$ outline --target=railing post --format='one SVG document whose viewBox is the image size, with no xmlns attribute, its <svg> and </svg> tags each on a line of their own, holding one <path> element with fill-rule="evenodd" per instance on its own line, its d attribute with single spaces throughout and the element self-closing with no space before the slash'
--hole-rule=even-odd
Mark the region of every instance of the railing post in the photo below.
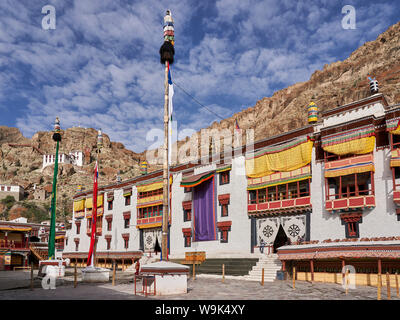
<svg viewBox="0 0 400 320">
<path fill-rule="evenodd" d="M 113 274 L 112 281 L 112 285 L 115 286 L 116 270 L 116 262 L 114 258 L 113 263 Z M 136 282 L 135 283 L 136 285 Z"/>
<path fill-rule="evenodd" d="M 34 288 L 33 273 L 33 262 L 31 262 L 31 280 L 30 285 L 30 289 L 32 292 Z"/>
<path fill-rule="evenodd" d="M 77 265 L 75 261 L 74 268 L 74 288 L 78 287 L 77 286 Z"/>
<path fill-rule="evenodd" d="M 378 277 L 377 282 L 378 280 L 377 287 L 377 300 L 381 300 L 381 275 L 382 274 L 378 273 Z"/>
<path fill-rule="evenodd" d="M 386 272 L 386 278 L 387 294 L 387 299 L 390 300 L 391 300 L 391 295 L 390 280 L 390 276 L 388 272 Z"/>
<path fill-rule="evenodd" d="M 262 272 L 261 285 L 264 286 L 264 268 L 262 268 Z"/>
<path fill-rule="evenodd" d="M 222 282 L 224 282 L 225 278 L 225 266 L 226 265 L 222 264 Z"/>
<path fill-rule="evenodd" d="M 296 269 L 294 265 L 293 268 L 292 276 L 293 280 L 293 290 L 295 290 L 295 283 L 296 273 Z"/>
</svg>

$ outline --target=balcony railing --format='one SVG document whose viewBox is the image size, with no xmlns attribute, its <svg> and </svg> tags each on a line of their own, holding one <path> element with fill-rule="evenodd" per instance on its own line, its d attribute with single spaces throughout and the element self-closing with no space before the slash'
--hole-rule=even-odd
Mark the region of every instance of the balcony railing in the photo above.
<svg viewBox="0 0 400 320">
<path fill-rule="evenodd" d="M 0 240 L 0 248 L 7 248 L 24 249 L 28 249 L 29 247 L 29 243 L 25 243 L 20 241 L 14 241 L 10 240 L 6 242 L 5 240 Z"/>
<path fill-rule="evenodd" d="M 375 196 L 373 195 L 366 195 L 364 196 L 356 196 L 352 197 L 329 200 L 326 201 L 326 210 L 330 211 L 337 210 L 342 210 L 360 208 L 360 209 L 367 208 L 371 208 L 376 206 L 375 201 Z"/>
<path fill-rule="evenodd" d="M 287 199 L 267 202 L 255 204 L 248 204 L 248 211 L 249 213 L 253 212 L 262 211 L 281 210 L 294 209 L 311 206 L 311 198 L 312 197 L 308 196 L 307 197 L 303 197 L 291 199 Z"/>
</svg>

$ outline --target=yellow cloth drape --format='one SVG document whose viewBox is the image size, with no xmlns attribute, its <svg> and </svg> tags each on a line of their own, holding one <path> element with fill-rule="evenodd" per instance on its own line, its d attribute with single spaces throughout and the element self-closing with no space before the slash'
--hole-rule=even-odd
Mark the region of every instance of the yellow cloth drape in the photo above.
<svg viewBox="0 0 400 320">
<path fill-rule="evenodd" d="M 257 178 L 269 175 L 275 172 L 286 172 L 295 170 L 305 166 L 311 162 L 311 158 L 313 145 L 313 141 L 309 140 L 292 148 L 282 151 L 263 155 L 253 159 L 246 159 L 245 165 L 246 169 L 246 175 L 251 178 Z"/>
<path fill-rule="evenodd" d="M 399 135 L 400 135 L 400 125 L 399 127 L 389 132 L 392 134 Z"/>
<path fill-rule="evenodd" d="M 87 198 L 85 202 L 85 206 L 87 209 L 91 209 L 93 206 L 93 198 Z M 103 193 L 102 195 L 98 195 L 97 200 L 97 207 L 99 207 L 103 206 Z"/>
<path fill-rule="evenodd" d="M 373 152 L 375 145 L 375 136 L 367 137 L 353 140 L 342 143 L 324 147 L 324 151 L 338 155 L 346 155 L 351 154 L 358 155 L 365 154 Z"/>
<path fill-rule="evenodd" d="M 160 182 L 156 182 L 149 184 L 141 186 L 137 186 L 137 192 L 146 192 L 155 190 L 163 188 L 163 181 L 161 180 Z M 170 185 L 172 182 L 172 177 L 170 177 Z"/>
<path fill-rule="evenodd" d="M 82 200 L 74 201 L 73 207 L 75 212 L 82 211 L 84 210 L 85 205 L 85 201 L 84 199 L 80 199 Z"/>
</svg>

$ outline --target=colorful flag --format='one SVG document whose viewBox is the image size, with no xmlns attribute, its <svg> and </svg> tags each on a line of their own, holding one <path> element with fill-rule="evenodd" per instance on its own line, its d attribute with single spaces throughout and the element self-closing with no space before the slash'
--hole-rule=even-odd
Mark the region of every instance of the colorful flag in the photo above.
<svg viewBox="0 0 400 320">
<path fill-rule="evenodd" d="M 236 130 L 238 130 L 239 132 L 240 129 L 237 119 L 235 119 L 235 126 Z"/>
<path fill-rule="evenodd" d="M 94 171 L 94 175 L 93 196 L 93 206 L 92 210 L 91 239 L 88 257 L 87 264 L 87 266 L 94 266 L 94 246 L 96 238 L 96 231 L 97 209 L 97 204 L 98 182 L 98 165 L 97 160 L 95 166 Z"/>
</svg>

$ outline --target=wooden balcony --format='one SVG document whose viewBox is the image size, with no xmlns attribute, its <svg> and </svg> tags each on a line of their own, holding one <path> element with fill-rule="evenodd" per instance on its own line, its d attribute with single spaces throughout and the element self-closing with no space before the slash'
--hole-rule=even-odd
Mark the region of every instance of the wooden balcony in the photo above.
<svg viewBox="0 0 400 320">
<path fill-rule="evenodd" d="M 9 240 L 6 242 L 5 240 L 1 239 L 0 242 L 0 248 L 3 249 L 29 249 L 29 244 L 27 241 L 26 243 L 19 241 L 15 241 Z"/>
<path fill-rule="evenodd" d="M 306 196 L 308 197 L 304 197 L 289 199 L 280 200 L 254 204 L 248 204 L 248 214 L 251 215 L 277 213 L 296 212 L 300 212 L 311 208 L 311 196 Z"/>
<path fill-rule="evenodd" d="M 373 195 L 368 195 L 364 196 L 356 196 L 352 197 L 344 198 L 329 200 L 326 201 L 326 210 L 331 211 L 341 210 L 342 211 L 346 211 L 350 209 L 357 209 L 372 208 L 376 206 L 375 201 L 375 196 Z"/>
</svg>

